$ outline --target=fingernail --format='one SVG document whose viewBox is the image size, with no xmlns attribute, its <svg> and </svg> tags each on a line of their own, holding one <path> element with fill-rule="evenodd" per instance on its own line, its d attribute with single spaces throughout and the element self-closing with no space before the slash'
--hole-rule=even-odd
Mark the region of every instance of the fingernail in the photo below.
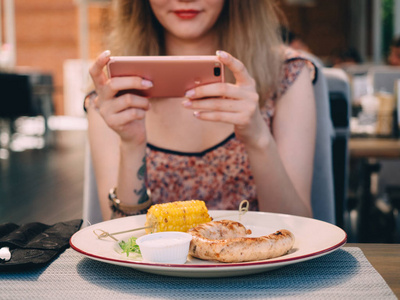
<svg viewBox="0 0 400 300">
<path fill-rule="evenodd" d="M 187 100 L 183 102 L 183 105 L 184 107 L 188 107 L 192 106 L 192 102 L 193 101 Z"/>
<path fill-rule="evenodd" d="M 110 50 L 105 50 L 100 56 L 100 58 L 103 58 L 101 59 L 109 57 L 111 54 Z"/>
<path fill-rule="evenodd" d="M 198 111 L 194 111 L 193 114 L 195 117 L 199 117 L 200 116 L 200 112 Z"/>
<path fill-rule="evenodd" d="M 186 97 L 191 97 L 195 95 L 195 91 L 192 89 L 193 90 L 188 90 L 185 94 Z"/>
<path fill-rule="evenodd" d="M 226 52 L 219 50 L 217 50 L 216 53 L 216 55 L 222 58 L 228 58 L 228 54 Z"/>
<path fill-rule="evenodd" d="M 143 79 L 142 81 L 142 85 L 145 87 L 152 87 L 153 85 L 154 84 L 150 81 Z"/>
</svg>

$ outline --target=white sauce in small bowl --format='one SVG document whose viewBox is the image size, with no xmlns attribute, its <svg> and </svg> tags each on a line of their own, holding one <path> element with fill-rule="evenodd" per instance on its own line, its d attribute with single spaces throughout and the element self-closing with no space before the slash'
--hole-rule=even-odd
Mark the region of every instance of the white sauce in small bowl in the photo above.
<svg viewBox="0 0 400 300">
<path fill-rule="evenodd" d="M 189 249 L 190 242 L 192 238 L 192 235 L 182 232 L 162 232 L 158 233 L 150 234 L 141 237 L 136 240 L 137 245 L 139 245 L 143 259 L 143 261 L 150 262 L 158 263 L 179 264 L 183 264 L 186 262 Z"/>
<path fill-rule="evenodd" d="M 163 247 L 174 246 L 181 243 L 185 242 L 185 239 L 181 238 L 172 238 L 168 239 L 164 238 L 159 238 L 155 239 L 142 241 L 141 246 L 144 247 Z"/>
</svg>

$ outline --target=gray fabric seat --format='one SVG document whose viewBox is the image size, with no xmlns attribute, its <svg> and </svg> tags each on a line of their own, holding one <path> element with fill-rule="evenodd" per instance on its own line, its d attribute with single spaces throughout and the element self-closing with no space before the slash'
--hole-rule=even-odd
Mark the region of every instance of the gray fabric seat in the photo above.
<svg viewBox="0 0 400 300">
<path fill-rule="evenodd" d="M 334 136 L 334 132 L 330 114 L 330 107 L 328 87 L 326 79 L 321 67 L 317 66 L 317 76 L 316 81 L 314 84 L 314 94 L 316 102 L 317 120 L 316 144 L 315 149 L 314 164 L 314 168 L 312 186 L 311 201 L 314 218 L 331 223 L 335 223 L 334 187 L 333 182 L 332 159 L 332 139 Z"/>
<path fill-rule="evenodd" d="M 347 206 L 347 201 L 349 162 L 349 158 L 348 143 L 350 135 L 350 125 L 351 105 L 350 86 L 348 76 L 342 69 L 330 68 L 324 68 L 323 72 L 326 79 L 328 87 L 332 121 L 334 130 L 334 136 L 332 142 L 332 154 L 333 176 L 334 189 L 335 199 L 336 225 L 343 228 L 345 227 L 344 216 Z"/>
</svg>

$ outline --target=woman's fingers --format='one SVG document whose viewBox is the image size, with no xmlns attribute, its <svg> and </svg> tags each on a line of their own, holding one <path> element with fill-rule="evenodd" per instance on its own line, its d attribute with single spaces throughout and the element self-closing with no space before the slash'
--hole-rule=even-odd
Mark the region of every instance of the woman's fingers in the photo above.
<svg viewBox="0 0 400 300">
<path fill-rule="evenodd" d="M 110 101 L 104 101 L 103 105 L 99 109 L 100 114 L 101 114 L 109 127 L 118 132 L 121 132 L 125 130 L 127 126 L 133 122 L 144 119 L 146 111 L 150 108 L 150 104 L 148 99 L 146 98 L 130 94 L 126 94 Z"/>
<path fill-rule="evenodd" d="M 120 91 L 133 90 L 145 90 L 150 88 L 153 86 L 152 82 L 141 78 L 142 77 L 116 77 L 110 79 L 107 84 L 102 87 L 101 91 L 103 99 L 110 99 L 115 97 Z"/>
<path fill-rule="evenodd" d="M 102 86 L 106 83 L 108 79 L 106 75 L 103 70 L 110 58 L 110 51 L 106 50 L 98 56 L 93 65 L 90 67 L 89 72 L 90 76 L 91 76 L 95 86 L 96 90 Z"/>
<path fill-rule="evenodd" d="M 183 106 L 189 109 L 201 111 L 232 112 L 243 113 L 246 111 L 253 113 L 257 108 L 259 104 L 259 95 L 255 92 L 237 85 L 221 83 L 217 83 L 215 84 L 211 84 L 198 87 L 188 92 L 186 95 L 188 99 L 182 102 Z"/>
<path fill-rule="evenodd" d="M 136 77 L 120 77 L 112 78 L 109 82 L 109 86 L 110 92 L 115 94 L 120 91 L 132 89 L 138 89 L 142 90 L 150 88 L 153 86 L 152 82 L 147 80 L 143 79 L 140 77 L 134 76 Z"/>
<path fill-rule="evenodd" d="M 132 109 L 130 108 L 138 109 L 146 111 L 149 110 L 150 106 L 149 100 L 147 98 L 130 94 L 125 94 L 117 98 L 112 101 L 106 101 L 103 106 L 105 111 L 112 112 L 110 113 L 116 114 L 123 111 L 127 109 Z"/>
<path fill-rule="evenodd" d="M 250 75 L 242 62 L 232 56 L 228 53 L 223 51 L 216 51 L 222 63 L 228 67 L 233 73 L 236 80 L 236 84 L 222 83 L 206 84 L 187 91 L 185 95 L 188 99 L 216 98 L 220 97 L 234 100 L 245 99 L 251 101 L 258 101 L 259 97 L 257 93 L 255 81 Z"/>
<path fill-rule="evenodd" d="M 205 111 L 233 112 L 238 112 L 240 113 L 246 111 L 254 111 L 258 104 L 256 101 L 250 101 L 252 102 L 242 100 L 238 100 L 215 98 L 208 98 L 210 99 L 196 100 L 187 100 L 182 103 L 184 107 L 194 110 Z"/>
<path fill-rule="evenodd" d="M 98 94 L 101 94 L 99 101 L 113 98 L 119 91 L 136 89 L 141 90 L 149 89 L 153 86 L 152 82 L 141 78 L 136 76 L 108 78 L 104 71 L 104 67 L 105 68 L 110 59 L 110 52 L 111 51 L 107 50 L 100 54 L 97 58 L 94 63 L 89 70 L 91 76 Z"/>
<path fill-rule="evenodd" d="M 197 100 L 187 100 L 183 102 L 183 106 L 190 109 L 194 111 L 194 116 L 201 120 L 221 122 L 244 126 L 249 124 L 252 117 L 258 109 L 258 101 L 252 101 L 224 99 L 220 99 L 210 98 L 211 99 Z"/>
<path fill-rule="evenodd" d="M 217 83 L 200 86 L 186 92 L 187 100 L 182 102 L 183 106 L 194 111 L 193 114 L 198 119 L 206 121 L 221 122 L 234 125 L 236 134 L 243 137 L 248 137 L 254 134 L 256 128 L 260 127 L 259 125 L 264 123 L 259 112 L 259 96 L 257 92 L 255 80 L 251 77 L 243 63 L 226 52 L 222 51 L 216 51 L 220 61 L 233 72 L 236 82 L 235 84 L 227 83 Z"/>
<path fill-rule="evenodd" d="M 258 99 L 257 95 L 249 90 L 242 87 L 242 86 L 225 83 L 213 83 L 215 84 L 210 84 L 199 86 L 194 89 L 190 90 L 186 92 L 185 96 L 190 99 L 199 99 L 211 97 L 218 97 L 232 99 L 247 99 L 256 100 L 255 97 Z"/>
<path fill-rule="evenodd" d="M 218 50 L 216 53 L 222 63 L 231 70 L 236 80 L 236 83 L 240 85 L 253 86 L 255 86 L 255 80 L 251 77 L 243 63 L 228 53 L 224 51 Z"/>
<path fill-rule="evenodd" d="M 240 126 L 248 126 L 253 123 L 259 108 L 259 96 L 256 90 L 255 82 L 248 72 L 243 63 L 224 51 L 217 51 L 217 55 L 220 57 L 220 61 L 232 71 L 236 80 L 236 84 L 224 83 L 218 83 L 203 85 L 195 88 L 186 92 L 187 101 L 182 102 L 183 106 L 194 111 L 194 114 L 198 119 L 210 121 L 224 122 Z"/>
<path fill-rule="evenodd" d="M 139 120 L 143 120 L 145 116 L 145 111 L 141 109 L 137 109 L 131 108 L 132 109 L 127 109 L 117 114 L 113 114 L 106 117 L 106 121 L 108 125 L 109 126 L 113 129 L 117 131 L 124 130 L 126 125 L 130 124 L 135 121 Z"/>
<path fill-rule="evenodd" d="M 240 114 L 235 112 L 231 112 L 209 111 L 194 111 L 193 115 L 198 119 L 204 120 L 205 121 L 220 122 L 230 124 L 232 124 L 236 126 L 248 126 L 250 123 L 250 118 L 247 116 L 250 114 Z"/>
</svg>

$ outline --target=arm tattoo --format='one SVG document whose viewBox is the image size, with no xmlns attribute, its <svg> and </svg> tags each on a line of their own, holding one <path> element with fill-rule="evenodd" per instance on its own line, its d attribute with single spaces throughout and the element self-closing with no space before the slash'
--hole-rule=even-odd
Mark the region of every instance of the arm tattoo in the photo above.
<svg viewBox="0 0 400 300">
<path fill-rule="evenodd" d="M 147 175 L 146 160 L 146 156 L 144 156 L 142 160 L 142 165 L 139 169 L 137 174 L 137 178 L 142 181 L 142 187 L 139 189 L 134 189 L 134 194 L 138 196 L 139 198 L 138 203 L 140 204 L 146 202 L 149 198 L 148 194 L 147 193 L 146 183 Z"/>
</svg>

